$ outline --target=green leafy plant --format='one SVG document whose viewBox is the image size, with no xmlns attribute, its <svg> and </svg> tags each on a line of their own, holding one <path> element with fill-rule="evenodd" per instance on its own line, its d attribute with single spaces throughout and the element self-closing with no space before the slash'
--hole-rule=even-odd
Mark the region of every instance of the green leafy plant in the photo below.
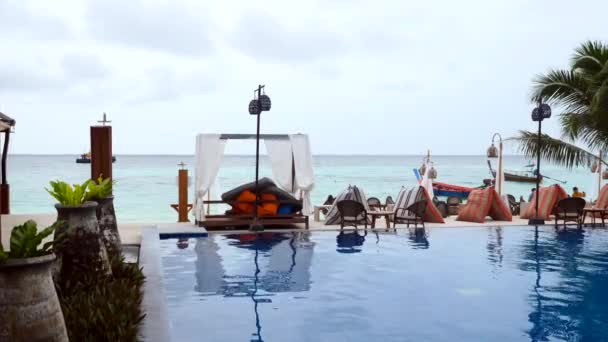
<svg viewBox="0 0 608 342">
<path fill-rule="evenodd" d="M 111 195 L 114 182 L 109 178 L 104 179 L 101 175 L 97 180 L 97 182 L 89 182 L 87 189 L 86 200 L 90 200 L 99 199 L 105 198 Z"/>
<path fill-rule="evenodd" d="M 0 263 L 4 262 L 8 259 L 27 258 L 45 255 L 50 253 L 55 241 L 51 241 L 43 244 L 41 248 L 38 248 L 44 239 L 53 233 L 58 224 L 57 223 L 38 232 L 37 224 L 34 220 L 30 220 L 21 225 L 15 226 L 12 230 L 10 238 L 10 251 L 6 253 L 0 243 Z"/>
<path fill-rule="evenodd" d="M 60 204 L 65 205 L 73 206 L 80 205 L 87 201 L 87 189 L 92 180 L 88 180 L 81 184 L 74 184 L 73 186 L 65 182 L 61 181 L 50 181 L 51 189 L 46 189 L 47 192 L 57 200 Z"/>
<path fill-rule="evenodd" d="M 1 242 L 0 243 L 0 264 L 4 263 L 8 258 L 8 254 L 5 252 Z"/>
<path fill-rule="evenodd" d="M 144 281 L 144 276 L 141 269 L 137 265 L 125 263 L 123 256 L 111 259 L 112 275 L 108 275 L 97 273 L 88 273 L 85 278 L 79 277 L 77 281 L 66 280 L 66 281 L 56 285 L 70 340 L 75 341 L 139 341 L 140 326 L 145 316 L 141 307 L 143 295 L 142 288 Z"/>
</svg>

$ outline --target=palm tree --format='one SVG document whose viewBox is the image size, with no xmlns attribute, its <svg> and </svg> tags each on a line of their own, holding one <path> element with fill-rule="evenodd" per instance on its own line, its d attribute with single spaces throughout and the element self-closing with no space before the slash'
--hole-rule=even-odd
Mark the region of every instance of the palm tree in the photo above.
<svg viewBox="0 0 608 342">
<path fill-rule="evenodd" d="M 597 160 L 599 154 L 605 154 L 608 150 L 608 44 L 598 41 L 586 41 L 576 49 L 571 61 L 571 68 L 567 70 L 552 70 L 535 78 L 531 99 L 534 104 L 542 100 L 562 110 L 560 117 L 562 134 L 561 138 L 554 138 L 546 134 L 541 135 L 541 158 L 562 166 L 570 167 L 590 165 L 592 161 Z M 538 137 L 536 133 L 527 131 L 520 131 L 520 135 L 513 139 L 520 143 L 520 150 L 528 157 L 536 156 L 538 149 Z"/>
</svg>

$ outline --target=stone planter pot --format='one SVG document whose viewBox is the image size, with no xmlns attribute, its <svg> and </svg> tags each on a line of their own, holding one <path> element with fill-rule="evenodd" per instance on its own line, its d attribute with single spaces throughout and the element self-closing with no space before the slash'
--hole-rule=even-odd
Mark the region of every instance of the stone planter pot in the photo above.
<svg viewBox="0 0 608 342">
<path fill-rule="evenodd" d="M 74 281 L 76 277 L 85 276 L 91 272 L 111 274 L 111 270 L 107 252 L 101 236 L 96 214 L 97 203 L 93 202 L 87 202 L 78 206 L 66 206 L 59 204 L 55 204 L 58 214 L 58 221 L 63 223 L 55 229 L 55 239 L 60 238 L 60 243 L 54 248 L 58 258 L 58 275 L 60 280 L 64 275 L 69 275 Z"/>
<path fill-rule="evenodd" d="M 29 341 L 41 341 L 68 342 L 68 336 L 61 308 L 51 274 L 51 266 L 55 257 L 54 253 L 44 256 L 21 259 L 10 259 L 0 265 L 0 341 L 24 342 Z"/>
<path fill-rule="evenodd" d="M 109 257 L 121 256 L 121 243 L 113 202 L 114 196 L 110 196 L 108 197 L 94 200 L 98 205 L 96 210 L 96 214 L 101 234 L 102 239 L 108 253 Z"/>
</svg>

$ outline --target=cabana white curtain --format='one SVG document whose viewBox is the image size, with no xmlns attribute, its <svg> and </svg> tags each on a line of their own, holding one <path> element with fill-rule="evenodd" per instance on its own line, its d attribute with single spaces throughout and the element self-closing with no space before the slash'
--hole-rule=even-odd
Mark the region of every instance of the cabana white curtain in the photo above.
<svg viewBox="0 0 608 342">
<path fill-rule="evenodd" d="M 314 182 L 313 161 L 308 136 L 301 134 L 290 135 L 295 167 L 296 181 L 296 187 L 300 192 L 300 196 L 303 201 L 303 206 L 302 213 L 305 215 L 310 215 L 313 211 L 313 207 L 311 202 L 310 193 L 314 187 Z"/>
<path fill-rule="evenodd" d="M 293 194 L 294 186 L 292 178 L 292 171 L 293 159 L 292 144 L 291 140 L 286 139 L 284 140 L 269 140 L 264 141 L 271 165 L 274 180 L 278 185 L 279 187 L 288 192 Z"/>
<path fill-rule="evenodd" d="M 307 215 L 312 214 L 313 210 L 310 193 L 314 187 L 313 161 L 308 136 L 301 134 L 289 135 L 289 139 L 269 139 L 264 141 L 268 152 L 275 181 L 280 187 L 291 193 L 294 188 L 303 202 L 302 214 Z M 222 139 L 220 134 L 198 134 L 196 141 L 195 192 L 193 212 L 197 221 L 202 221 L 205 216 L 203 201 L 216 179 L 223 159 L 226 141 Z M 295 171 L 295 184 L 292 184 L 292 164 Z"/>
<path fill-rule="evenodd" d="M 223 159 L 226 141 L 221 139 L 221 134 L 198 134 L 196 142 L 196 168 L 194 209 L 194 214 L 197 221 L 203 220 L 205 216 L 203 202 L 207 193 L 213 185 L 219 171 L 220 166 Z"/>
</svg>

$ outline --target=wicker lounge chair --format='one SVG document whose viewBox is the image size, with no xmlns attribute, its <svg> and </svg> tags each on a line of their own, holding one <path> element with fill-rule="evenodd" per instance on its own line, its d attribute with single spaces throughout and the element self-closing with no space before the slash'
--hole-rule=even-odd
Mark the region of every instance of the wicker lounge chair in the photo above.
<svg viewBox="0 0 608 342">
<path fill-rule="evenodd" d="M 509 194 L 507 195 L 509 207 L 512 214 L 513 215 L 519 215 L 520 213 L 520 202 L 516 201 L 515 197 L 513 195 Z"/>
<path fill-rule="evenodd" d="M 385 206 L 396 204 L 395 203 L 393 199 L 392 196 L 387 196 L 385 202 Z"/>
<path fill-rule="evenodd" d="M 324 205 L 333 205 L 335 200 L 335 198 L 330 193 L 327 198 L 323 204 Z M 321 211 L 324 214 L 322 215 L 327 215 L 329 209 L 325 208 L 322 208 Z"/>
<path fill-rule="evenodd" d="M 365 229 L 367 230 L 367 212 L 363 204 L 357 201 L 351 200 L 344 200 L 337 203 L 337 207 L 340 214 L 341 222 L 341 230 L 346 226 L 352 226 L 356 228 L 361 224 L 364 224 Z"/>
<path fill-rule="evenodd" d="M 450 215 L 458 215 L 459 207 L 462 202 L 461 198 L 453 196 L 451 196 L 447 198 L 448 213 Z"/>
<path fill-rule="evenodd" d="M 559 201 L 555 209 L 555 228 L 558 228 L 558 221 L 562 219 L 564 228 L 566 228 L 566 222 L 575 222 L 580 230 L 582 228 L 583 220 L 583 211 L 586 204 L 585 200 L 581 198 L 566 198 Z"/>
<path fill-rule="evenodd" d="M 367 199 L 368 206 L 369 206 L 371 210 L 381 210 L 383 206 L 382 206 L 381 202 L 378 198 L 374 197 L 371 197 Z"/>
<path fill-rule="evenodd" d="M 409 224 L 413 224 L 416 229 L 419 222 L 424 229 L 424 220 L 423 220 L 426 210 L 427 205 L 425 200 L 421 200 L 414 203 L 406 208 L 396 208 L 393 219 L 393 228 L 395 228 L 398 223 L 402 224 L 406 224 L 409 229 Z"/>
</svg>

